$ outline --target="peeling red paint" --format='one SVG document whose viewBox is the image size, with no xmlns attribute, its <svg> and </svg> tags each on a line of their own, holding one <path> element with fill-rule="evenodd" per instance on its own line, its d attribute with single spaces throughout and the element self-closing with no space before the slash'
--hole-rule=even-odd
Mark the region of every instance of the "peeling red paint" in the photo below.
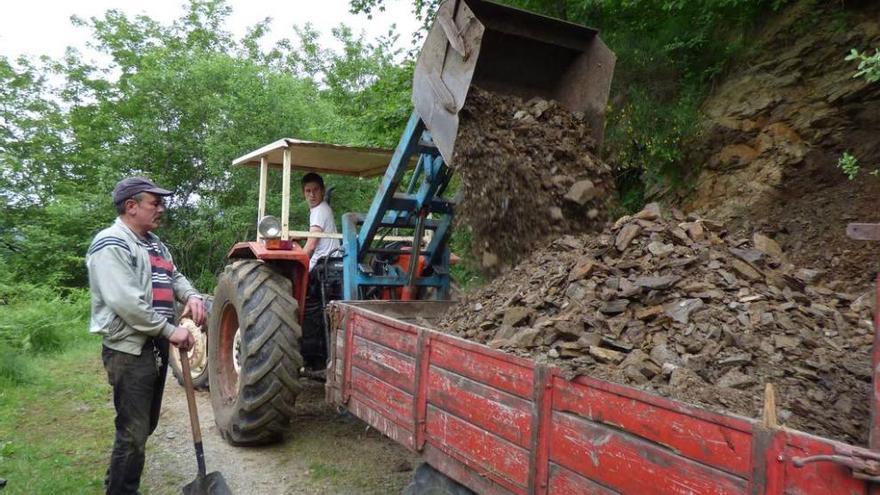
<svg viewBox="0 0 880 495">
<path fill-rule="evenodd" d="M 524 359 L 343 303 L 338 305 L 337 327 L 327 397 L 336 404 L 343 405 L 382 433 L 413 450 L 422 450 L 431 465 L 482 494 L 549 494 L 812 495 L 868 495 L 868 486 L 839 465 L 823 461 L 796 468 L 792 458 L 833 453 L 835 442 L 796 431 L 763 429 L 755 420 L 720 414 L 627 387 L 583 376 L 568 382 L 557 371 Z"/>
</svg>

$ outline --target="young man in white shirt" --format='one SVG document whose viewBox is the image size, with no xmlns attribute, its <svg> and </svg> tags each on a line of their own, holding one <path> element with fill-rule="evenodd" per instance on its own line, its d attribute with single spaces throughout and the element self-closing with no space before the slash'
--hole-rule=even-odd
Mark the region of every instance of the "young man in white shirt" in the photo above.
<svg viewBox="0 0 880 495">
<path fill-rule="evenodd" d="M 309 232 L 337 233 L 333 212 L 328 203 L 324 201 L 325 187 L 322 177 L 315 173 L 307 173 L 301 180 L 302 188 L 304 197 L 310 207 Z M 309 238 L 303 248 L 310 257 L 309 271 L 314 268 L 319 259 L 329 255 L 339 247 L 341 242 L 337 239 L 325 238 Z"/>
</svg>

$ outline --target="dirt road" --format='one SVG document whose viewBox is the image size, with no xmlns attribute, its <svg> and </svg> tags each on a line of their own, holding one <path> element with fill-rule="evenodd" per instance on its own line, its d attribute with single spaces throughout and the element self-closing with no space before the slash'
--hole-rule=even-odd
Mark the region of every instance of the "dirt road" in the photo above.
<svg viewBox="0 0 880 495">
<path fill-rule="evenodd" d="M 399 494 L 418 465 L 417 458 L 402 447 L 392 442 L 354 417 L 340 415 L 323 401 L 323 384 L 305 381 L 305 389 L 297 401 L 297 414 L 289 438 L 281 444 L 256 448 L 232 447 L 223 441 L 215 427 L 208 391 L 196 392 L 208 471 L 220 470 L 235 494 L 281 495 L 306 494 Z M 184 391 L 169 374 L 159 427 L 148 443 L 147 459 L 142 486 L 143 492 L 152 495 L 179 494 L 181 487 L 195 477 L 196 469 Z"/>
</svg>

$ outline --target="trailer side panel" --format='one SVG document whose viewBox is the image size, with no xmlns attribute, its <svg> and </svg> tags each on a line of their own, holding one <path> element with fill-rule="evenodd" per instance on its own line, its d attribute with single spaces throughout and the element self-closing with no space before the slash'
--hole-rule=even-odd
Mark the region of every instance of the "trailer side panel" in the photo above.
<svg viewBox="0 0 880 495">
<path fill-rule="evenodd" d="M 797 467 L 794 460 L 832 452 L 845 444 L 782 428 L 767 429 L 755 420 L 713 412 L 632 388 L 588 377 L 567 380 L 554 368 L 416 325 L 419 311 L 428 316 L 443 306 L 414 303 L 373 302 L 367 303 L 333 303 L 331 360 L 327 375 L 327 400 L 344 407 L 387 436 L 422 455 L 435 468 L 477 492 L 487 494 L 565 494 L 812 495 L 827 494 L 868 495 L 868 483 L 855 478 L 849 468 L 830 462 L 816 462 Z"/>
</svg>

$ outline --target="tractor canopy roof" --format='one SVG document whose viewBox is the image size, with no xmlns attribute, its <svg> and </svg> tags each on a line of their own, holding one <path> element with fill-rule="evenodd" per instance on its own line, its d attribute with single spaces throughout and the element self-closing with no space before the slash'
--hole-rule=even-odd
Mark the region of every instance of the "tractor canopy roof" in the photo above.
<svg viewBox="0 0 880 495">
<path fill-rule="evenodd" d="M 330 144 L 289 138 L 283 138 L 233 160 L 232 166 L 260 166 L 261 158 L 266 157 L 271 168 L 282 168 L 285 149 L 291 149 L 291 169 L 321 173 L 346 175 L 360 177 L 374 177 L 384 173 L 392 157 L 393 150 L 388 149 Z"/>
</svg>

